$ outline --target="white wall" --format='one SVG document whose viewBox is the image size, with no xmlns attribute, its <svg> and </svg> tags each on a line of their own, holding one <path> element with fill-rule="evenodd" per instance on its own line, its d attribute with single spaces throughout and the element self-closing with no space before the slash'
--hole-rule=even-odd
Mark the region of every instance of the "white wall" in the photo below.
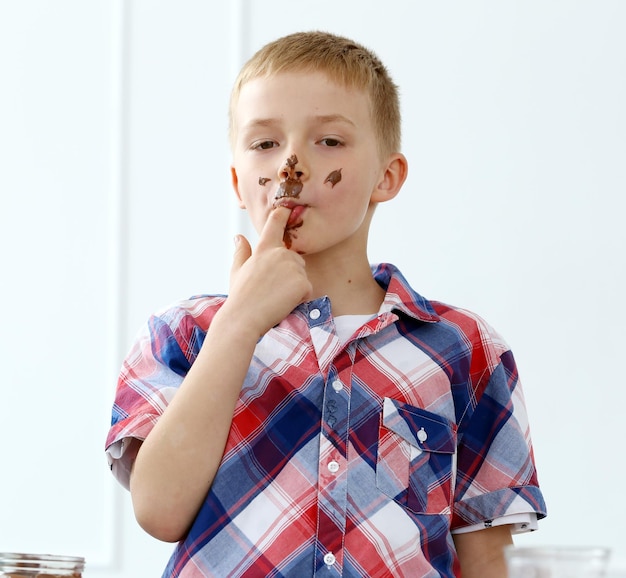
<svg viewBox="0 0 626 578">
<path fill-rule="evenodd" d="M 619 536 L 626 509 L 621 499 L 624 380 L 622 373 L 626 283 L 623 197 L 626 192 L 626 4 L 618 0 L 428 2 L 355 0 L 306 2 L 233 0 L 219 4 L 194 0 L 27 0 L 0 4 L 0 242 L 3 268 L 0 295 L 4 315 L 0 344 L 1 389 L 0 416 L 0 550 L 43 551 L 87 556 L 89 577 L 133 578 L 159 575 L 172 546 L 152 540 L 136 527 L 127 494 L 116 486 L 107 471 L 102 453 L 117 370 L 137 328 L 154 309 L 197 292 L 226 292 L 233 233 L 250 231 L 229 190 L 226 109 L 230 85 L 241 62 L 264 42 L 294 30 L 319 28 L 346 34 L 370 46 L 384 59 L 401 88 L 405 127 L 404 150 L 410 161 L 410 177 L 401 196 L 378 211 L 370 249 L 372 259 L 397 263 L 422 294 L 476 310 L 504 333 L 516 354 L 526 391 L 540 477 L 550 513 L 538 533 L 520 538 L 517 543 L 604 544 L 613 548 L 616 562 L 626 566 L 626 548 Z"/>
</svg>

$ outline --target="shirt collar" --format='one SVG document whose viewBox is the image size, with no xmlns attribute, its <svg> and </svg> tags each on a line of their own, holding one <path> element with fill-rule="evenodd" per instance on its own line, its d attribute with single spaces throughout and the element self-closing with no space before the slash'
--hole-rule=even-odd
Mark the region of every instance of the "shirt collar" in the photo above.
<svg viewBox="0 0 626 578">
<path fill-rule="evenodd" d="M 386 292 L 385 298 L 380 310 L 380 313 L 399 311 L 418 320 L 426 322 L 438 322 L 440 318 L 429 301 L 412 289 L 404 277 L 394 265 L 387 263 L 372 265 L 372 270 L 374 278 Z"/>
</svg>

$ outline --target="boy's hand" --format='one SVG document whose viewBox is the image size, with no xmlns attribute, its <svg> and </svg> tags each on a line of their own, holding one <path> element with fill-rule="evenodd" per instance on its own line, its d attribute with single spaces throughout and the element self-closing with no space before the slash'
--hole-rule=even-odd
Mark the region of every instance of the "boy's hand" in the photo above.
<svg viewBox="0 0 626 578">
<path fill-rule="evenodd" d="M 306 275 L 304 259 L 296 253 L 287 249 L 283 242 L 283 236 L 291 211 L 285 207 L 278 207 L 271 211 L 260 235 L 259 242 L 253 252 L 246 238 L 240 235 L 236 237 L 237 246 L 233 260 L 230 279 L 230 293 L 224 307 L 244 322 L 257 330 L 259 337 L 285 318 L 297 305 L 310 298 L 312 287 Z"/>
</svg>

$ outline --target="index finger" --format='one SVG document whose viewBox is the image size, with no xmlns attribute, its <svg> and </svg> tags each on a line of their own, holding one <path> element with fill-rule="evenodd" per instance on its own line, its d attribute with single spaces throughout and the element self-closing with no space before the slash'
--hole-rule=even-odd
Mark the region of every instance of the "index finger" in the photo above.
<svg viewBox="0 0 626 578">
<path fill-rule="evenodd" d="M 271 210 L 260 234 L 257 247 L 274 247 L 283 246 L 283 238 L 289 217 L 291 213 L 291 209 L 283 206 L 279 206 Z"/>
</svg>

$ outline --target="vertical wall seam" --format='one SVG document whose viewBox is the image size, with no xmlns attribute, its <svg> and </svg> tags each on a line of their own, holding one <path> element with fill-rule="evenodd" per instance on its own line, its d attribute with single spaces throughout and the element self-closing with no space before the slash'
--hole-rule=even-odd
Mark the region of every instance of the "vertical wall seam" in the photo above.
<svg viewBox="0 0 626 578">
<path fill-rule="evenodd" d="M 113 387 L 117 380 L 125 341 L 125 322 L 128 305 L 128 263 L 127 258 L 129 237 L 128 222 L 129 117 L 130 21 L 130 0 L 112 0 L 111 5 L 111 67 L 110 114 L 111 118 L 110 141 L 110 188 L 108 198 L 107 249 L 108 253 L 107 272 L 107 366 L 106 383 L 110 388 L 110 400 L 114 394 Z M 122 510 L 124 504 L 121 498 L 121 490 L 112 479 L 112 505 L 109 522 L 111 535 L 109 559 L 105 569 L 120 571 L 122 554 L 124 542 L 124 518 Z"/>
<path fill-rule="evenodd" d="M 250 53 L 251 49 L 249 40 L 251 33 L 250 0 L 233 0 L 230 4 L 230 77 L 229 81 L 231 86 L 239 72 L 240 68 L 251 55 Z M 250 238 L 250 236 L 255 234 L 252 229 L 246 212 L 238 208 L 233 203 L 229 218 L 231 238 L 238 233 L 242 233 Z"/>
</svg>

